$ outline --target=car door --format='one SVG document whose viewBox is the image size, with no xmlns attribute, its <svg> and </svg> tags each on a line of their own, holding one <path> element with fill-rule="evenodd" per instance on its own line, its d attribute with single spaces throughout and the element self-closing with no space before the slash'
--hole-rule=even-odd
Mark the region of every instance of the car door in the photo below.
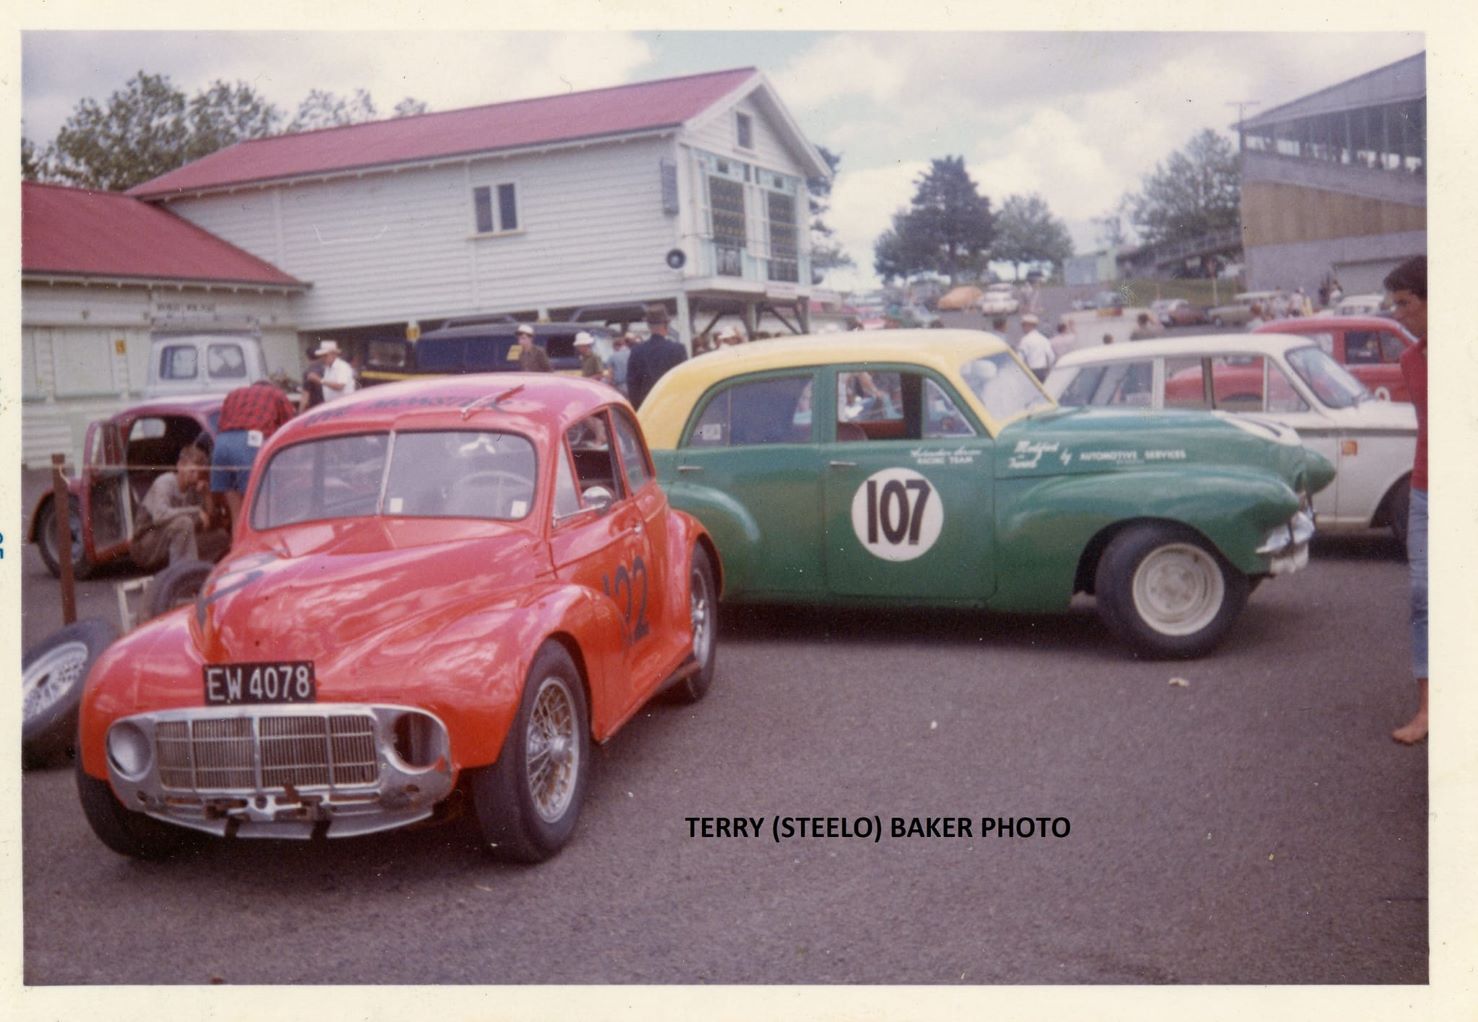
<svg viewBox="0 0 1478 1022">
<path fill-rule="evenodd" d="M 651 618 L 652 578 L 652 547 L 638 494 L 632 494 L 625 482 L 607 412 L 600 411 L 568 429 L 563 447 L 556 453 L 556 496 L 550 550 L 557 578 L 607 594 L 622 616 L 621 657 L 624 671 L 618 672 L 623 691 L 606 693 L 610 704 L 624 712 L 650 684 L 645 668 L 656 658 L 658 642 Z"/>
<path fill-rule="evenodd" d="M 842 367 L 823 376 L 828 400 L 815 403 L 818 415 L 825 411 L 823 472 L 826 586 L 832 594 L 876 599 L 983 600 L 993 592 L 993 498 L 990 438 L 947 382 L 916 367 L 859 365 Z"/>
<path fill-rule="evenodd" d="M 84 549 L 91 561 L 100 564 L 126 554 L 131 535 L 132 515 L 128 496 L 124 436 L 129 423 L 106 419 L 89 425 L 85 438 L 81 515 Z"/>
<path fill-rule="evenodd" d="M 821 453 L 814 440 L 817 426 L 811 403 L 820 370 L 808 368 L 755 374 L 728 381 L 702 397 L 674 456 L 675 476 L 667 491 L 672 504 L 697 516 L 713 538 L 724 565 L 726 597 L 816 598 L 824 593 L 820 477 Z"/>
</svg>

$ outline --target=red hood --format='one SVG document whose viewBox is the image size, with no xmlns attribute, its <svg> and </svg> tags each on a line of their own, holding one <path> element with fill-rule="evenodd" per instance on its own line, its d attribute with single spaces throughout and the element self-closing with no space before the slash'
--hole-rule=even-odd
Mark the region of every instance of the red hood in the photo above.
<svg viewBox="0 0 1478 1022">
<path fill-rule="evenodd" d="M 300 525 L 254 537 L 213 572 L 190 616 L 191 637 L 205 662 L 312 660 L 321 664 L 411 654 L 432 634 L 494 598 L 515 599 L 520 585 L 551 571 L 546 549 L 527 530 L 459 520 L 365 518 Z"/>
</svg>

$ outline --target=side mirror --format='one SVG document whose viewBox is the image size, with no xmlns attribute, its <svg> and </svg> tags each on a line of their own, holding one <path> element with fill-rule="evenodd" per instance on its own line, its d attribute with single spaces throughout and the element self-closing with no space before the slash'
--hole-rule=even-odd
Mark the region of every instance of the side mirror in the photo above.
<svg viewBox="0 0 1478 1022">
<path fill-rule="evenodd" d="M 602 485 L 595 485 L 582 490 L 582 497 L 589 509 L 593 509 L 600 513 L 604 513 L 614 502 L 616 498 L 614 493 L 608 488 Z"/>
</svg>

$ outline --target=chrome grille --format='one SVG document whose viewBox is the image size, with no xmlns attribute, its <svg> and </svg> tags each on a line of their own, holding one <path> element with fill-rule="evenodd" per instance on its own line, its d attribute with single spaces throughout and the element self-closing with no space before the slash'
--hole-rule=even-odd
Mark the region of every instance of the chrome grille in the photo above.
<svg viewBox="0 0 1478 1022">
<path fill-rule="evenodd" d="M 371 785 L 379 780 L 374 717 L 362 714 L 266 714 L 262 715 L 161 721 L 156 725 L 155 738 L 160 784 L 165 788 L 179 791 L 256 790 Z"/>
</svg>

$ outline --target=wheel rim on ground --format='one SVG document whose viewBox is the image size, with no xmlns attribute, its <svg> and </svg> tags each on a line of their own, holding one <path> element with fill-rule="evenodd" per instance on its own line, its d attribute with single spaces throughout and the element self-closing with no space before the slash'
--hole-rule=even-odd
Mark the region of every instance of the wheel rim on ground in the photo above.
<svg viewBox="0 0 1478 1022">
<path fill-rule="evenodd" d="M 544 821 L 554 823 L 561 819 L 573 800 L 578 776 L 580 751 L 574 699 L 565 680 L 556 676 L 550 676 L 541 681 L 530 713 L 526 737 L 528 786 L 534 809 Z"/>
<path fill-rule="evenodd" d="M 1170 635 L 1190 635 L 1202 630 L 1214 620 L 1225 600 L 1225 582 L 1219 567 L 1211 555 L 1195 545 L 1182 543 L 1159 547 L 1142 560 L 1134 574 L 1132 592 L 1136 611 L 1147 624 L 1160 633 Z"/>
<path fill-rule="evenodd" d="M 692 632 L 693 654 L 699 664 L 704 666 L 708 661 L 711 644 L 713 640 L 711 599 L 706 576 L 695 567 L 691 572 L 690 587 L 690 616 Z"/>
<path fill-rule="evenodd" d="M 88 663 L 89 651 L 85 642 L 76 641 L 66 643 L 48 651 L 26 668 L 23 680 L 23 720 L 33 720 L 50 708 L 81 681 L 81 676 Z"/>
<path fill-rule="evenodd" d="M 61 564 L 61 555 L 56 543 L 56 523 L 54 507 L 51 515 L 41 523 L 40 534 L 41 541 L 57 564 Z M 69 508 L 68 525 L 70 529 L 72 561 L 74 565 L 78 564 L 83 556 L 80 515 L 75 508 Z"/>
</svg>

